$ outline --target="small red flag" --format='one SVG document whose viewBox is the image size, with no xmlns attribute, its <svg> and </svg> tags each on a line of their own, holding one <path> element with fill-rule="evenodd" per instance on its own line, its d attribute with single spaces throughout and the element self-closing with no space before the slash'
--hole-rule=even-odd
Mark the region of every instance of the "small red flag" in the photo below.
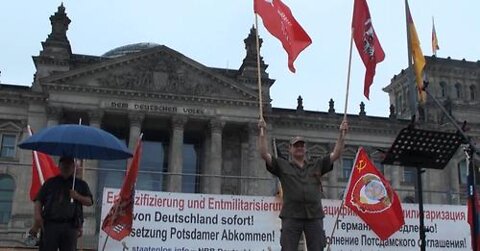
<svg viewBox="0 0 480 251">
<path fill-rule="evenodd" d="M 288 7 L 280 0 L 254 0 L 254 12 L 261 16 L 265 27 L 271 34 L 281 41 L 283 47 L 286 51 L 288 55 L 288 66 L 290 70 L 295 73 L 294 62 L 300 53 L 313 42 L 305 31 L 296 20 Z"/>
<path fill-rule="evenodd" d="M 467 220 L 471 228 L 472 233 L 471 234 L 472 240 L 471 238 L 472 246 L 473 248 L 475 244 L 477 248 L 477 250 L 480 246 L 480 214 L 479 216 L 480 210 L 480 204 L 478 200 L 478 196 L 475 191 L 475 193 L 473 197 L 474 203 L 472 203 L 476 205 L 473 206 L 470 198 L 467 200 Z M 475 214 L 473 214 L 473 207 L 475 207 Z M 474 223 L 475 220 L 475 225 Z"/>
<path fill-rule="evenodd" d="M 109 212 L 103 221 L 102 226 L 102 230 L 115 240 L 120 241 L 131 233 L 133 221 L 133 213 L 135 190 L 135 183 L 137 179 L 142 150 L 141 136 L 137 143 L 132 161 L 126 175 L 119 194 L 118 199 L 116 199 Z"/>
<path fill-rule="evenodd" d="M 33 202 L 43 184 L 41 180 L 39 171 L 39 169 L 43 178 L 43 182 L 47 181 L 49 178 L 57 176 L 60 172 L 59 168 L 55 164 L 53 160 L 49 155 L 39 152 L 33 151 L 32 172 L 32 177 L 30 191 L 30 198 Z M 35 154 L 37 155 L 38 163 L 37 163 Z"/>
<path fill-rule="evenodd" d="M 362 147 L 360 147 L 358 151 L 347 188 L 345 199 L 345 205 L 357 214 L 378 236 L 382 240 L 388 239 L 393 234 L 399 230 L 404 223 L 404 218 L 401 205 L 397 195 L 383 176 L 375 167 Z"/>
<path fill-rule="evenodd" d="M 471 242 L 472 248 L 476 248 L 478 250 L 480 247 L 480 204 L 478 195 L 475 186 L 474 177 L 472 173 L 473 169 L 467 166 L 468 170 L 467 181 L 468 179 L 467 190 L 468 197 L 467 204 L 467 221 L 470 226 L 471 230 Z"/>
<path fill-rule="evenodd" d="M 44 182 L 48 180 L 49 178 L 54 177 L 60 174 L 60 171 L 53 160 L 49 155 L 36 151 L 32 151 L 32 176 L 29 196 L 31 201 L 34 201 L 40 189 Z M 28 132 L 30 136 L 34 133 L 28 125 Z"/>
<path fill-rule="evenodd" d="M 367 99 L 369 99 L 370 86 L 372 85 L 375 73 L 376 65 L 384 60 L 385 55 L 374 29 L 366 0 L 355 0 L 352 21 L 352 35 L 361 58 L 366 68 L 366 71 L 364 83 L 364 94 Z"/>
</svg>

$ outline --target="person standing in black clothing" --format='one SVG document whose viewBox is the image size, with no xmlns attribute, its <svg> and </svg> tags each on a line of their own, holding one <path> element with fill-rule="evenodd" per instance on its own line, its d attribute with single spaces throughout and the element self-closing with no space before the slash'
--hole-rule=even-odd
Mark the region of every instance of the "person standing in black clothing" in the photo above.
<svg viewBox="0 0 480 251">
<path fill-rule="evenodd" d="M 60 175 L 51 178 L 43 184 L 35 200 L 34 224 L 29 233 L 35 237 L 41 228 L 42 230 L 42 236 L 40 240 L 39 251 L 76 251 L 77 239 L 81 232 L 83 221 L 83 210 L 82 206 L 89 206 L 93 205 L 92 195 L 86 182 L 76 177 L 75 182 L 74 190 L 72 189 L 74 168 L 74 159 L 69 157 L 61 157 L 59 161 Z"/>
<path fill-rule="evenodd" d="M 268 153 L 267 141 L 266 124 L 262 118 L 259 122 L 260 135 L 259 138 L 259 149 L 261 157 L 266 161 L 266 167 L 268 171 L 279 178 L 282 187 L 283 195 L 283 205 L 279 216 L 282 220 L 280 242 L 283 251 L 297 251 L 302 231 L 305 235 L 308 251 L 319 251 L 323 250 L 326 244 L 326 238 L 323 226 L 323 221 L 324 215 L 321 200 L 323 194 L 323 190 L 321 184 L 321 177 L 333 169 L 333 162 L 341 157 L 344 146 L 344 141 L 348 128 L 347 120 L 343 120 L 340 126 L 340 134 L 333 150 L 331 153 L 314 161 L 309 161 L 306 157 L 306 143 L 303 137 L 295 136 L 290 141 L 289 150 L 291 161 L 281 158 L 277 158 Z"/>
</svg>

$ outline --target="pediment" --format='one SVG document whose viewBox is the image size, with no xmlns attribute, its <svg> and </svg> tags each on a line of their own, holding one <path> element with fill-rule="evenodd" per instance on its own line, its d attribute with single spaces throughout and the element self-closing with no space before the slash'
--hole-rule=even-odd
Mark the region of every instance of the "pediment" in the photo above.
<svg viewBox="0 0 480 251">
<path fill-rule="evenodd" d="M 41 83 L 52 85 L 58 84 L 80 86 L 88 88 L 115 89 L 120 89 L 124 90 L 187 96 L 223 98 L 237 100 L 257 100 L 258 97 L 255 92 L 247 88 L 233 79 L 225 76 L 165 46 L 160 46 L 137 53 L 115 58 L 51 76 L 41 79 Z"/>
<path fill-rule="evenodd" d="M 21 132 L 22 130 L 22 128 L 14 123 L 10 121 L 7 122 L 1 123 L 0 124 L 0 131 L 15 132 Z"/>
</svg>

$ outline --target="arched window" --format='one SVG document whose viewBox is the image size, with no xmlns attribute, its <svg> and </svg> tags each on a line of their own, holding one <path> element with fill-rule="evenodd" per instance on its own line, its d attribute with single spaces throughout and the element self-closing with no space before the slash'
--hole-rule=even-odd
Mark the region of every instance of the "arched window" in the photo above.
<svg viewBox="0 0 480 251">
<path fill-rule="evenodd" d="M 471 85 L 470 88 L 470 100 L 473 101 L 476 99 L 476 89 L 474 85 Z"/>
<path fill-rule="evenodd" d="M 442 81 L 441 83 L 440 81 L 440 96 L 442 97 L 446 97 L 447 93 L 446 92 L 446 83 Z"/>
<path fill-rule="evenodd" d="M 460 83 L 456 83 L 455 87 L 455 91 L 456 97 L 457 99 L 461 99 L 462 97 L 462 87 Z"/>
<path fill-rule="evenodd" d="M 0 175 L 0 224 L 7 224 L 11 216 L 12 202 L 15 188 L 14 181 L 12 177 L 8 175 Z"/>
</svg>

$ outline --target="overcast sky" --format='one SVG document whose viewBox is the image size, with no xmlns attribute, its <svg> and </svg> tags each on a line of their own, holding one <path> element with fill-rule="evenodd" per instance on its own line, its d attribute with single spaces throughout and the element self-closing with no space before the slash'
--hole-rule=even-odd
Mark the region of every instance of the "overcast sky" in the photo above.
<svg viewBox="0 0 480 251">
<path fill-rule="evenodd" d="M 165 45 L 207 66 L 238 69 L 245 55 L 243 40 L 254 23 L 253 0 L 129 0 L 75 0 L 67 0 L 63 2 L 71 22 L 67 35 L 70 41 L 73 53 L 97 56 L 119 46 L 141 42 L 151 42 Z M 336 111 L 343 113 L 346 89 L 350 28 L 353 0 L 284 0 L 314 42 L 294 62 L 298 73 L 292 74 L 287 68 L 287 56 L 279 41 L 267 32 L 259 19 L 259 34 L 264 41 L 260 52 L 268 66 L 267 72 L 276 80 L 271 92 L 274 107 L 295 109 L 298 95 L 303 97 L 305 110 L 327 111 L 329 98 L 334 98 Z M 0 3 L 0 82 L 10 84 L 31 85 L 35 70 L 31 57 L 40 53 L 42 43 L 51 31 L 50 18 L 62 1 L 42 0 L 2 1 Z M 385 60 L 377 66 L 377 72 L 370 94 L 370 102 L 363 95 L 363 82 L 365 69 L 354 46 L 348 114 L 358 114 L 360 101 L 365 101 L 367 115 L 388 116 L 389 96 L 381 89 L 389 84 L 392 77 L 407 66 L 407 53 L 404 0 L 368 0 L 374 27 L 386 55 Z M 480 14 L 480 0 L 416 0 L 409 3 L 425 56 L 432 55 L 431 44 L 432 16 L 434 16 L 440 48 L 437 56 L 474 61 L 480 60 Z"/>
</svg>

